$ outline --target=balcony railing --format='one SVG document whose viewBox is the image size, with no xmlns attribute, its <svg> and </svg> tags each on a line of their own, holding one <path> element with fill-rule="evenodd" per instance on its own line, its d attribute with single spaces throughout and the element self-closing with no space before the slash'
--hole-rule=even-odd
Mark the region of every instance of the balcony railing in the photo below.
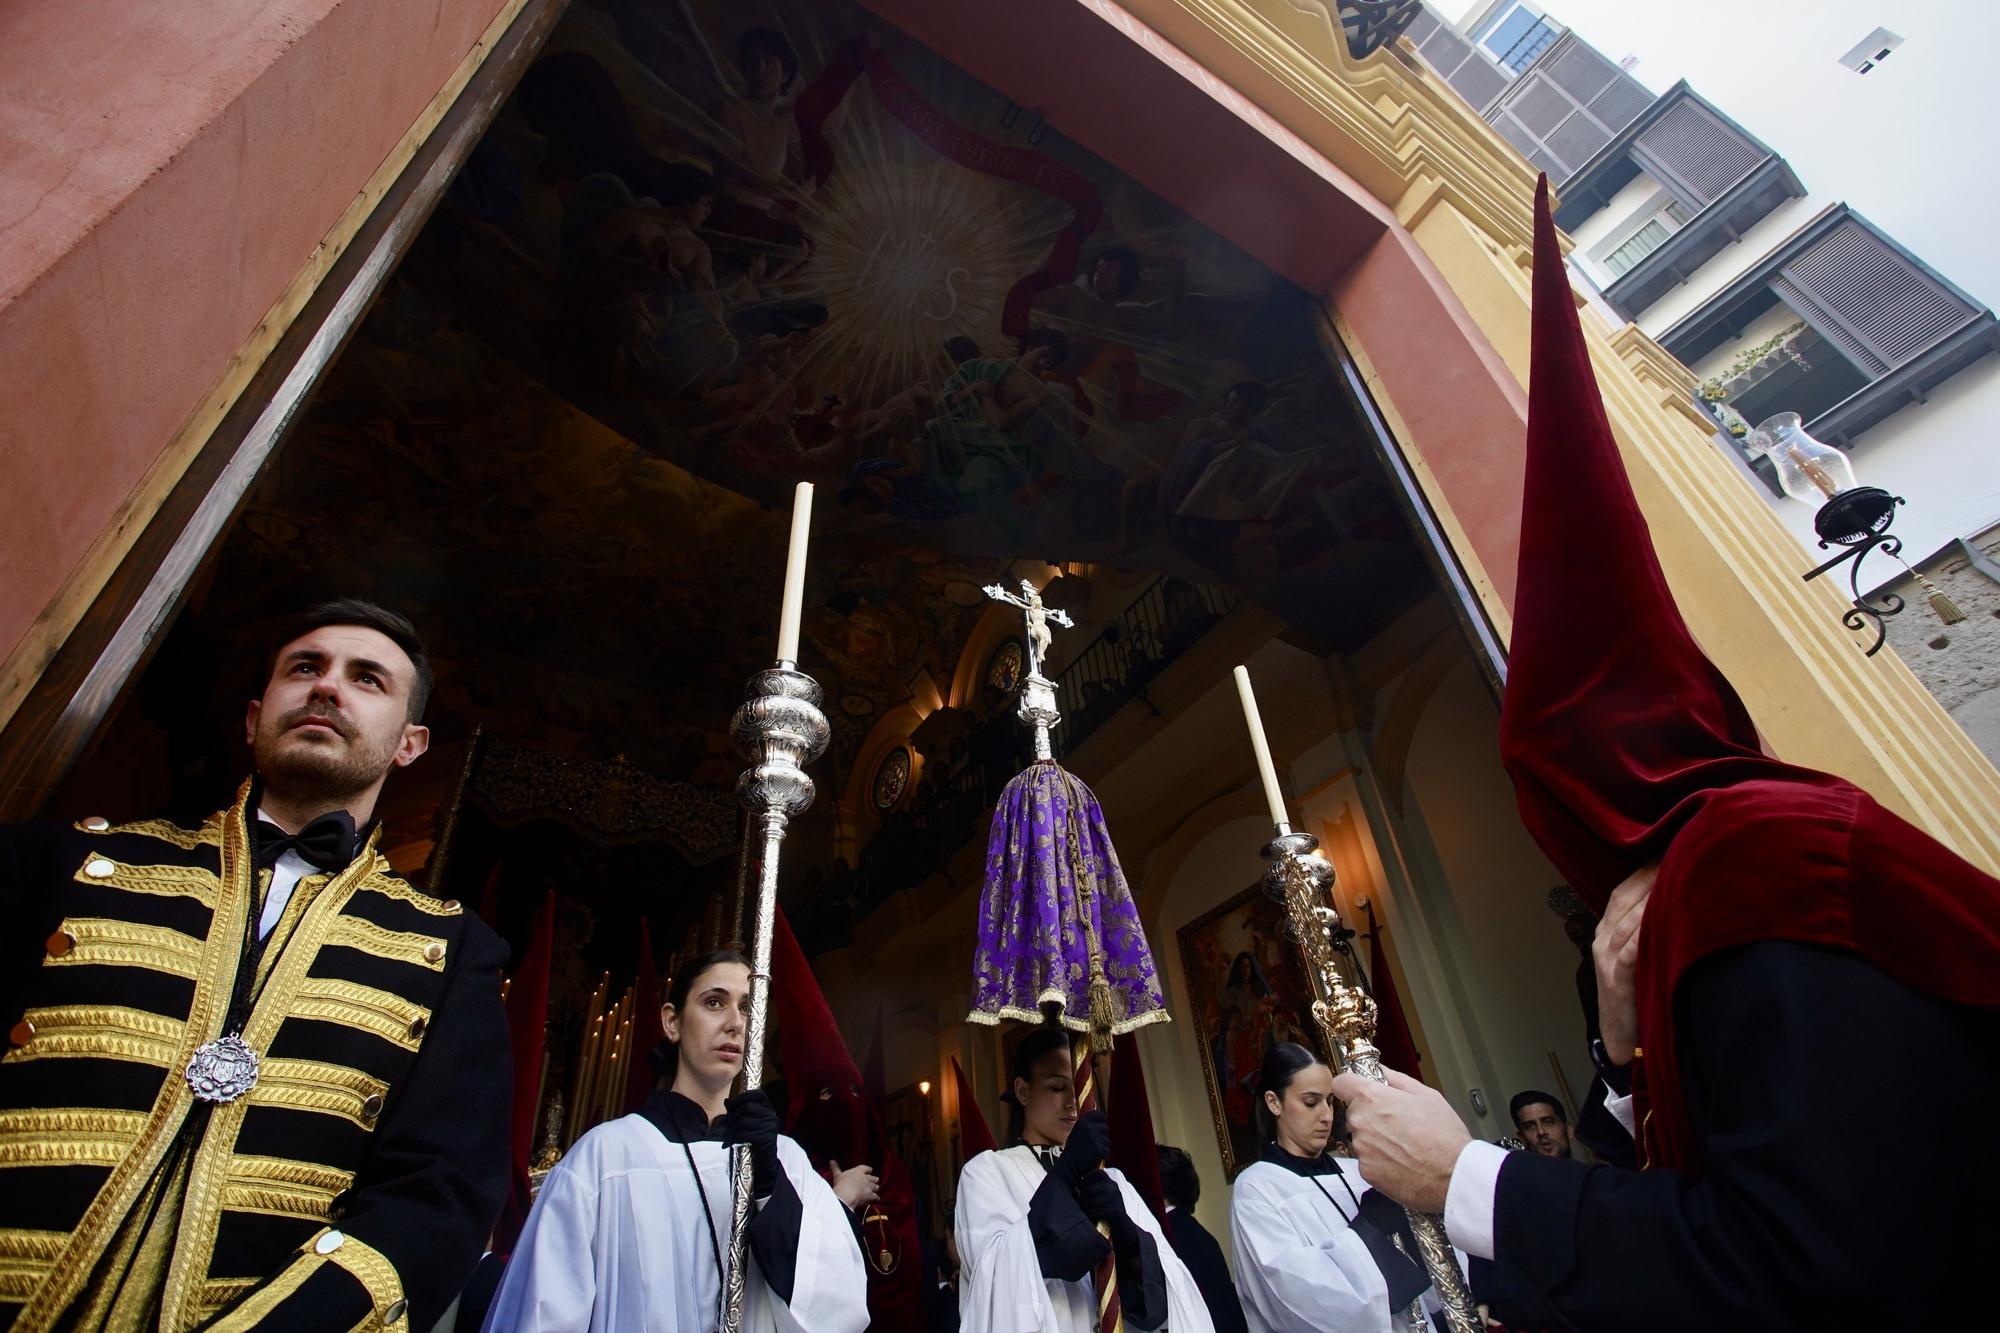
<svg viewBox="0 0 2000 1333">
<path fill-rule="evenodd" d="M 895 894 L 923 882 L 972 839 L 985 837 L 989 816 L 1005 785 L 1033 759 L 1029 734 L 1014 715 L 1012 694 L 997 699 L 977 726 L 947 754 L 927 754 L 922 779 L 900 808 L 888 814 L 851 869 L 838 864 L 793 915 L 803 943 L 811 953 L 850 942 L 855 924 Z M 1169 576 L 1155 581 L 1055 675 L 1058 699 L 1066 714 L 1052 735 L 1058 757 L 1070 755 L 1128 703 L 1136 701 L 1159 715 L 1147 692 L 1164 670 L 1245 600 L 1240 592 Z"/>
</svg>

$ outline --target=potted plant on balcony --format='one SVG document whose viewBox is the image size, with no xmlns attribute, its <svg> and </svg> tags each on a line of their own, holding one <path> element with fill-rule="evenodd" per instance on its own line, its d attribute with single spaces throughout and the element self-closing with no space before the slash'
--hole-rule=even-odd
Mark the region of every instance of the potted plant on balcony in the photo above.
<svg viewBox="0 0 2000 1333">
<path fill-rule="evenodd" d="M 1728 369 L 1702 382 L 1698 388 L 1699 398 L 1732 437 L 1743 439 L 1750 433 L 1750 423 L 1727 402 L 1761 381 L 1785 364 L 1790 363 L 1804 370 L 1812 369 L 1799 346 L 1809 326 L 1800 319 L 1764 341 L 1741 350 Z"/>
</svg>

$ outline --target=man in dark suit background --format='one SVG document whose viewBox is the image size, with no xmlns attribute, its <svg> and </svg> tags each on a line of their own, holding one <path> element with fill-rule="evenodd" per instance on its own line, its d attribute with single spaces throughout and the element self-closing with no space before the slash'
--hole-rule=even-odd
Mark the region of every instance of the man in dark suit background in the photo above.
<svg viewBox="0 0 2000 1333">
<path fill-rule="evenodd" d="M 1196 1218 L 1192 1211 L 1200 1196 L 1200 1179 L 1188 1153 L 1180 1148 L 1162 1144 L 1157 1147 L 1159 1172 L 1168 1215 L 1166 1229 L 1171 1244 L 1195 1280 L 1209 1312 L 1216 1333 L 1247 1333 L 1246 1319 L 1220 1244 Z"/>
</svg>

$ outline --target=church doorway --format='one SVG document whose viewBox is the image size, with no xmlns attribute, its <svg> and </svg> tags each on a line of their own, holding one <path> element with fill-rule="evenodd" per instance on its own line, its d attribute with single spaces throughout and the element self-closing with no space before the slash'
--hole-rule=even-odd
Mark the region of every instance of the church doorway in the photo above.
<svg viewBox="0 0 2000 1333">
<path fill-rule="evenodd" d="M 1228 132 L 1178 120 L 1188 103 L 1169 63 L 1115 82 L 1141 101 L 1061 112 L 1127 41 L 1086 4 L 992 7 L 577 0 L 558 23 L 212 552 L 171 630 L 61 792 L 201 814 L 235 785 L 245 756 L 223 744 L 256 673 L 265 612 L 327 595 L 363 595 L 406 611 L 429 634 L 441 677 L 430 725 L 446 743 L 387 790 L 384 847 L 400 868 L 481 909 L 520 949 L 542 895 L 555 892 L 563 953 L 549 1089 L 575 1088 L 590 1031 L 645 972 L 730 935 L 737 849 L 727 722 L 749 673 L 769 663 L 791 485 L 819 487 L 802 665 L 825 687 L 834 741 L 814 771 L 820 798 L 788 837 L 782 900 L 859 1054 L 880 1014 L 886 1087 L 927 1159 L 932 1201 L 946 1207 L 962 1120 L 948 1061 L 997 1090 L 1000 1038 L 962 1027 L 985 817 L 1024 751 L 1009 705 L 1022 668 L 1018 623 L 981 590 L 1028 578 L 1078 623 L 1053 648 L 1064 762 L 1099 791 L 1166 979 L 1176 1027 L 1145 1036 L 1155 1114 L 1214 1180 L 1229 1175 L 1235 1067 L 1271 1014 L 1210 976 L 1213 952 L 1258 928 L 1232 918 L 1267 832 L 1226 674 L 1240 660 L 1257 672 L 1293 798 L 1342 871 L 1342 909 L 1380 922 L 1374 983 L 1400 992 L 1425 1072 L 1492 1138 L 1510 1092 L 1553 1079 L 1581 1088 L 1571 947 L 1543 899 L 1557 886 L 1516 825 L 1492 740 L 1500 662 L 1481 578 L 1439 530 L 1323 297 L 1383 236 L 1384 217 L 1259 139 L 1256 159 L 1232 159 Z M 1463 339 L 1434 348 L 1440 367 L 1470 354 Z"/>
</svg>

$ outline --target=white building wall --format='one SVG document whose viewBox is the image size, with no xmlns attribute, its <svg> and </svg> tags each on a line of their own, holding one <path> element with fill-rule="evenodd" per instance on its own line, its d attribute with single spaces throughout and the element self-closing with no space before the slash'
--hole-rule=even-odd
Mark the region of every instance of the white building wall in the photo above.
<svg viewBox="0 0 2000 1333">
<path fill-rule="evenodd" d="M 1991 237 L 2000 209 L 2000 172 L 1970 169 L 1988 150 L 1968 149 L 1967 138 L 1990 134 L 1993 53 L 2000 48 L 2000 5 L 1987 0 L 1925 0 L 1886 8 L 1876 0 L 1820 0 L 1808 6 L 1776 0 L 1681 0 L 1671 12 L 1618 0 L 1565 0 L 1557 16 L 1613 60 L 1636 55 L 1634 75 L 1661 89 L 1680 79 L 1788 161 L 1808 190 L 1804 197 L 1788 201 L 1637 318 L 1639 328 L 1656 337 L 1713 297 L 1833 202 L 1845 201 L 1900 245 L 1984 305 L 2000 301 L 2000 250 Z M 1943 384 L 1924 404 L 1910 404 L 1860 437 L 1851 453 L 1859 478 L 1907 498 L 1895 525 L 1912 560 L 2000 521 L 2000 357 L 1991 355 Z M 1611 278 L 1587 252 L 1627 222 L 1652 189 L 1643 176 L 1575 229 L 1573 263 L 1602 288 Z M 1904 37 L 1904 44 L 1867 75 L 1857 75 L 1837 59 L 1880 24 Z M 1821 555 L 1807 505 L 1776 497 L 1744 470 L 1812 555 Z M 1779 322 L 1704 360 L 1695 370 L 1705 378 L 1790 320 Z"/>
<path fill-rule="evenodd" d="M 1721 251 L 1682 284 L 1670 290 L 1635 321 L 1642 330 L 1654 338 L 1706 303 L 1836 201 L 1833 196 L 1811 191 L 1808 180 L 1809 193 L 1804 197 L 1787 201 Z M 1784 145 L 1772 142 L 1769 146 L 1780 156 L 1786 156 Z M 1726 114 L 1730 110 L 1724 103 L 1716 102 Z"/>
<path fill-rule="evenodd" d="M 2000 172 L 1980 168 L 1991 159 L 1993 59 L 2000 46 L 2000 5 L 1988 0 L 1812 0 L 1678 0 L 1671 6 L 1636 4 L 1629 0 L 1562 0 L 1554 15 L 1615 62 L 1630 54 L 1638 59 L 1630 72 L 1650 87 L 1664 90 L 1681 79 L 1789 161 L 1816 202 L 1800 220 L 1831 200 L 1844 200 L 1983 304 L 2000 303 L 2000 247 L 1992 243 L 1993 218 L 2000 217 Z M 1838 58 L 1879 25 L 1905 37 L 1904 44 L 1871 73 L 1861 76 L 1841 66 Z M 1454 19 L 1480 7 L 1479 0 L 1440 4 Z"/>
<path fill-rule="evenodd" d="M 1938 387 L 1926 403 L 1908 405 L 1860 437 L 1849 454 L 1861 485 L 1878 485 L 1906 498 L 1907 504 L 1898 511 L 1892 531 L 1903 539 L 1905 557 L 1915 563 L 1956 538 L 1981 531 L 2000 521 L 2000 444 L 1996 444 L 1996 428 L 2000 428 L 2000 355 L 1991 354 Z M 1815 509 L 1798 501 L 1769 497 L 1777 513 L 1815 557 L 1825 557 L 1811 526 Z M 1900 571 L 1893 561 L 1875 556 L 1863 587 L 1883 584 Z"/>
<path fill-rule="evenodd" d="M 1591 255 L 1603 242 L 1629 230 L 1638 211 L 1660 191 L 1661 187 L 1656 179 L 1641 171 L 1602 207 L 1582 221 L 1571 234 L 1575 245 L 1572 256 L 1602 289 L 1614 280 L 1614 275 Z"/>
</svg>

